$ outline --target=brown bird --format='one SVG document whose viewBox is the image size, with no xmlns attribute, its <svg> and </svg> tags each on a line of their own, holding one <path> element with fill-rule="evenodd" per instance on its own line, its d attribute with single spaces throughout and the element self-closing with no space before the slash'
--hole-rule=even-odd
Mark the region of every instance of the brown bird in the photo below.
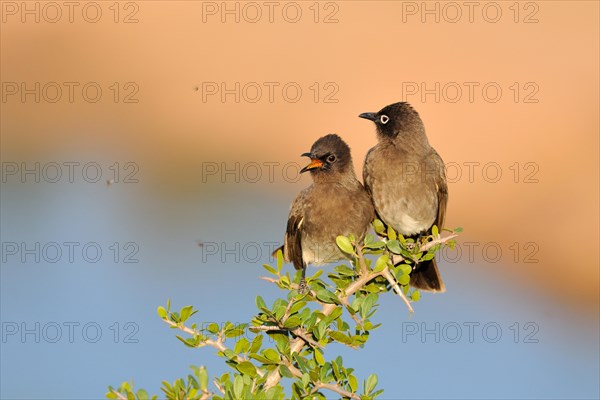
<svg viewBox="0 0 600 400">
<path fill-rule="evenodd" d="M 378 144 L 367 153 L 363 170 L 365 186 L 372 197 L 375 209 L 381 220 L 406 237 L 417 238 L 424 234 L 430 234 L 432 225 L 437 225 L 440 230 L 443 226 L 448 198 L 448 194 L 444 163 L 438 154 L 428 141 L 423 123 L 417 112 L 407 103 L 401 102 L 386 106 L 377 113 L 362 113 L 359 117 L 371 120 L 376 124 Z M 411 286 L 424 290 L 444 292 L 445 288 L 434 259 L 416 264 L 411 275 Z"/>
<path fill-rule="evenodd" d="M 336 236 L 353 234 L 358 240 L 362 241 L 375 215 L 371 199 L 363 186 L 356 177 L 354 170 L 349 146 L 337 135 L 329 134 L 319 139 L 313 144 L 310 152 L 301 155 L 311 158 L 310 164 L 303 168 L 300 172 L 310 171 L 314 183 L 301 192 L 296 198 L 291 207 L 285 235 L 284 244 L 281 248 L 286 262 L 293 262 L 295 268 L 302 271 L 300 291 L 306 291 L 305 272 L 307 264 L 320 265 L 337 261 L 348 257 L 337 247 Z"/>
</svg>

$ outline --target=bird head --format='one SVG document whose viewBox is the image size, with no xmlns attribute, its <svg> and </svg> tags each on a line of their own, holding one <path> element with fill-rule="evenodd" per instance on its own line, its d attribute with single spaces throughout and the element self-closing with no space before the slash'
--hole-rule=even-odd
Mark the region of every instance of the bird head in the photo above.
<svg viewBox="0 0 600 400">
<path fill-rule="evenodd" d="M 333 134 L 329 134 L 317 140 L 312 146 L 310 152 L 301 155 L 311 158 L 311 162 L 300 171 L 301 174 L 309 170 L 313 176 L 324 174 L 344 173 L 352 164 L 350 150 L 349 146 L 337 135 Z"/>
<path fill-rule="evenodd" d="M 420 131 L 424 133 L 424 126 L 417 112 L 411 107 L 409 103 L 403 102 L 398 102 L 387 106 L 383 108 L 378 112 L 369 112 L 360 114 L 359 117 L 374 121 L 379 137 L 393 139 L 403 132 L 411 132 Z"/>
</svg>

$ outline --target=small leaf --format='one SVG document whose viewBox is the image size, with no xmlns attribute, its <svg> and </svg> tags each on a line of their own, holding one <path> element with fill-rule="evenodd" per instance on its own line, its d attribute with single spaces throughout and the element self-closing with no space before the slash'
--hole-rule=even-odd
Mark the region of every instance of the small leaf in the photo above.
<svg viewBox="0 0 600 400">
<path fill-rule="evenodd" d="M 287 366 L 283 365 L 279 365 L 279 370 L 282 376 L 288 378 L 293 378 L 293 375 Z"/>
<path fill-rule="evenodd" d="M 371 374 L 367 379 L 365 385 L 365 394 L 368 394 L 372 392 L 375 388 L 377 384 L 378 380 L 377 375 L 373 374 Z"/>
<path fill-rule="evenodd" d="M 263 268 L 264 268 L 269 272 L 274 275 L 277 275 L 277 273 L 276 269 L 267 264 L 263 264 Z"/>
<path fill-rule="evenodd" d="M 278 250 L 277 253 L 277 270 L 280 271 L 281 271 L 283 264 L 284 260 L 282 251 L 280 250 Z"/>
<path fill-rule="evenodd" d="M 396 254 L 401 254 L 402 250 L 400 243 L 398 240 L 391 240 L 386 243 L 387 248 L 392 252 Z"/>
<path fill-rule="evenodd" d="M 210 323 L 207 329 L 208 329 L 209 332 L 213 334 L 217 333 L 219 331 L 219 327 L 218 324 L 213 322 L 214 323 Z"/>
<path fill-rule="evenodd" d="M 268 348 L 263 353 L 266 358 L 271 361 L 279 362 L 280 358 L 279 359 L 279 355 L 274 349 Z"/>
<path fill-rule="evenodd" d="M 462 227 L 458 227 L 454 229 L 454 232 L 459 233 L 463 232 L 463 228 Z"/>
<path fill-rule="evenodd" d="M 257 335 L 253 340 L 251 346 L 249 350 L 250 353 L 255 353 L 260 349 L 262 345 L 263 337 L 262 335 Z"/>
<path fill-rule="evenodd" d="M 244 361 L 236 365 L 237 370 L 241 373 L 245 374 L 253 378 L 257 376 L 257 370 L 253 363 L 252 363 L 248 361 Z"/>
<path fill-rule="evenodd" d="M 243 337 L 239 340 L 238 340 L 234 347 L 234 352 L 239 354 L 241 353 L 245 353 L 249 350 L 250 346 L 250 344 L 248 340 L 244 337 Z"/>
<path fill-rule="evenodd" d="M 297 316 L 292 316 L 288 318 L 287 318 L 283 325 L 284 328 L 291 329 L 295 328 L 301 325 L 301 322 L 299 317 Z"/>
<path fill-rule="evenodd" d="M 314 356 L 315 362 L 319 365 L 324 365 L 325 361 L 323 355 L 321 351 L 317 349 L 316 348 L 314 352 Z"/>
<path fill-rule="evenodd" d="M 203 366 L 198 369 L 197 373 L 199 382 L 199 386 L 201 391 L 206 391 L 208 387 L 208 374 L 206 368 Z"/>
<path fill-rule="evenodd" d="M 375 232 L 381 235 L 385 235 L 385 227 L 382 221 L 378 219 L 376 219 L 373 221 L 373 225 Z"/>
<path fill-rule="evenodd" d="M 390 241 L 391 240 L 395 240 L 397 239 L 397 235 L 393 228 L 390 226 L 388 226 L 387 231 L 387 235 Z"/>
<path fill-rule="evenodd" d="M 192 314 L 193 310 L 193 306 L 189 305 L 191 306 L 186 306 L 181 309 L 180 314 L 180 321 L 183 322 L 187 320 Z"/>
<path fill-rule="evenodd" d="M 243 381 L 242 377 L 238 375 L 239 376 L 235 376 L 233 388 L 235 397 L 239 399 L 243 398 L 242 397 L 243 387 Z"/>
<path fill-rule="evenodd" d="M 336 238 L 336 242 L 339 248 L 344 252 L 348 254 L 355 254 L 352 244 L 349 239 L 345 236 L 337 236 Z"/>
<path fill-rule="evenodd" d="M 404 286 L 404 285 L 408 285 L 410 281 L 410 275 L 402 275 L 397 279 L 400 284 Z"/>
<path fill-rule="evenodd" d="M 348 379 L 349 383 L 352 393 L 355 393 L 358 388 L 358 382 L 357 378 L 353 375 L 349 375 Z"/>
<path fill-rule="evenodd" d="M 437 226 L 435 225 L 433 225 L 432 228 L 432 235 L 435 237 L 439 236 L 439 230 Z"/>
<path fill-rule="evenodd" d="M 419 291 L 417 290 L 415 290 L 411 295 L 411 299 L 413 302 L 417 302 L 420 298 L 421 296 Z"/>
<path fill-rule="evenodd" d="M 257 296 L 256 299 L 256 305 L 259 310 L 263 308 L 267 308 L 266 304 L 261 296 Z"/>
<path fill-rule="evenodd" d="M 167 316 L 167 312 L 165 308 L 161 306 L 160 305 L 157 309 L 157 312 L 160 318 L 165 319 Z"/>
<path fill-rule="evenodd" d="M 386 253 L 378 258 L 375 265 L 374 272 L 379 272 L 383 271 L 386 267 L 389 260 L 389 257 Z"/>
</svg>

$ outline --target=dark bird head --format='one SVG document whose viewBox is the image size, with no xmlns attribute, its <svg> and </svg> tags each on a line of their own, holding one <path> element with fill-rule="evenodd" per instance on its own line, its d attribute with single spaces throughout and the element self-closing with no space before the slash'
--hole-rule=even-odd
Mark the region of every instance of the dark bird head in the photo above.
<svg viewBox="0 0 600 400">
<path fill-rule="evenodd" d="M 358 116 L 372 121 L 376 124 L 378 136 L 382 139 L 389 139 L 393 140 L 397 137 L 404 134 L 425 134 L 424 125 L 418 113 L 411 107 L 409 103 L 403 102 L 398 102 L 387 106 L 375 113 L 371 112 L 363 113 Z"/>
<path fill-rule="evenodd" d="M 353 171 L 351 155 L 349 146 L 336 134 L 329 134 L 317 140 L 312 146 L 310 152 L 302 154 L 302 156 L 310 157 L 311 161 L 307 166 L 303 168 L 300 172 L 310 171 L 314 179 L 320 176 L 332 176 L 338 174 L 344 174 L 348 171 Z"/>
</svg>

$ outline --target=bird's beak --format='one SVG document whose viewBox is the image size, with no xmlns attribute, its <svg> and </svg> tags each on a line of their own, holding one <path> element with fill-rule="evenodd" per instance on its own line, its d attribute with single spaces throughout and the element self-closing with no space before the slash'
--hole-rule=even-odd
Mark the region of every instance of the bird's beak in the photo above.
<svg viewBox="0 0 600 400">
<path fill-rule="evenodd" d="M 360 118 L 369 119 L 367 120 L 375 121 L 376 119 L 376 113 L 370 112 L 366 112 L 368 113 L 363 113 L 359 115 Z"/>
<path fill-rule="evenodd" d="M 305 153 L 301 155 L 303 156 L 310 157 L 311 159 L 311 163 L 300 170 L 300 174 L 305 172 L 313 169 L 322 167 L 323 166 L 323 162 L 310 153 Z"/>
</svg>

